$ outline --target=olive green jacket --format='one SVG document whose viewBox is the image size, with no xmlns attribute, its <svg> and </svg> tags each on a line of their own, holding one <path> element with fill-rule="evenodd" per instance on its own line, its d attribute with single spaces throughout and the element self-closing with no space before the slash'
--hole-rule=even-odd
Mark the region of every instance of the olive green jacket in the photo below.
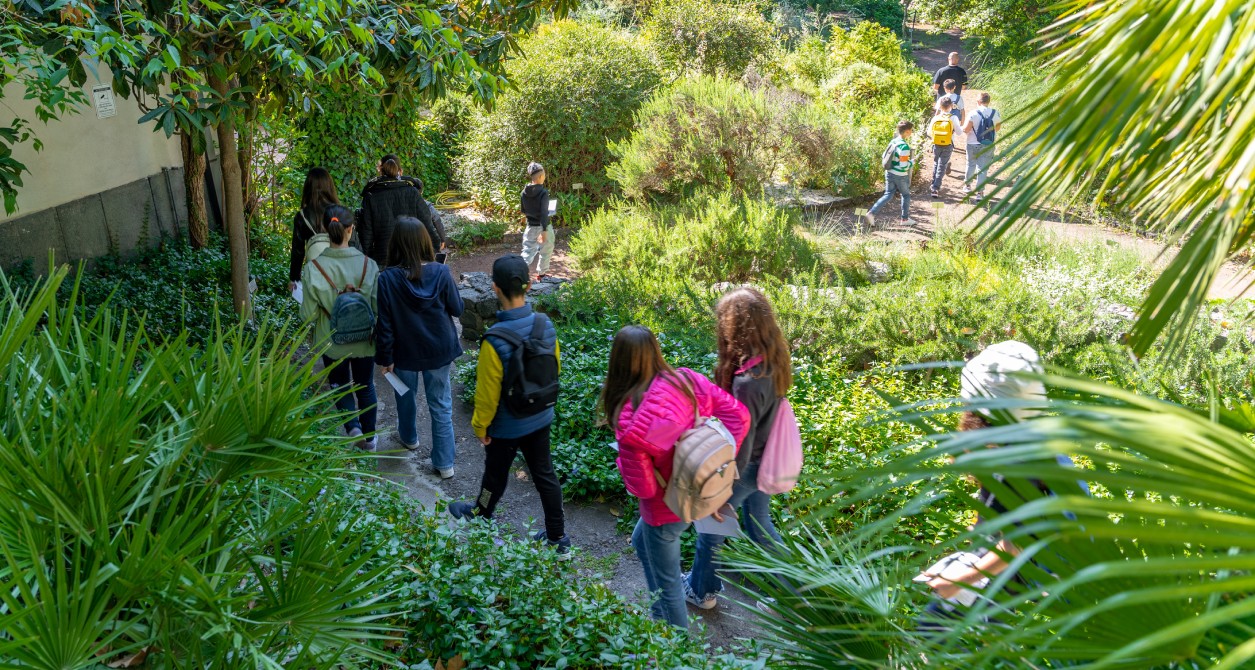
<svg viewBox="0 0 1255 670">
<path fill-rule="evenodd" d="M 377 314 L 377 281 L 379 272 L 376 262 L 368 258 L 359 250 L 349 247 L 344 249 L 328 248 L 315 258 L 307 261 L 302 271 L 302 301 L 300 315 L 304 322 L 314 322 L 312 339 L 315 346 L 331 342 L 330 313 L 339 292 L 349 285 L 356 286 L 368 299 L 373 312 Z M 376 351 L 373 340 L 342 345 L 331 344 L 324 354 L 333 359 L 367 357 L 373 357 Z M 316 266 L 315 261 L 334 283 L 336 288 L 332 287 Z M 365 263 L 365 277 L 363 281 L 363 268 Z"/>
</svg>

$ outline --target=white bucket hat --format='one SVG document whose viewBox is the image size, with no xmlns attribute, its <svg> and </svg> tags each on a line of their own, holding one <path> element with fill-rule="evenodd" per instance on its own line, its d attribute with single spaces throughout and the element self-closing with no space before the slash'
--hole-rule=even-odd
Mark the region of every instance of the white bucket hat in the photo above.
<svg viewBox="0 0 1255 670">
<path fill-rule="evenodd" d="M 985 399 L 1013 399 L 1035 401 L 1045 400 L 1046 394 L 1044 385 L 1040 380 L 1023 378 L 1022 373 L 1034 373 L 1039 374 L 1043 372 L 1039 355 L 1033 347 L 1019 341 L 1009 340 L 990 345 L 963 367 L 961 375 L 961 397 L 966 400 Z M 1036 414 L 1036 409 L 1017 408 L 1007 411 L 1017 420 L 1024 420 Z M 990 416 L 990 410 L 980 408 L 979 413 Z"/>
</svg>

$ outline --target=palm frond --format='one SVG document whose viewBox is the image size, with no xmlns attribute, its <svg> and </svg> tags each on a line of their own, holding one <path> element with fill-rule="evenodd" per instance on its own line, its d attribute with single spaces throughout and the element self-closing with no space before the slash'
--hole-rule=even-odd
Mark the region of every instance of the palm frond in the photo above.
<svg viewBox="0 0 1255 670">
<path fill-rule="evenodd" d="M 985 238 L 998 238 L 1014 228 L 1031 209 L 1044 202 L 1071 202 L 1079 198 L 1106 199 L 1158 231 L 1186 241 L 1150 290 L 1129 338 L 1134 349 L 1142 353 L 1166 330 L 1173 345 L 1196 313 L 1224 261 L 1251 241 L 1255 203 L 1255 143 L 1250 142 L 1255 122 L 1255 8 L 1246 0 L 1193 1 L 1155 0 L 1140 2 L 1071 0 L 1062 19 L 1044 32 L 1042 63 L 1054 72 L 1049 89 L 1023 119 L 1008 119 L 1026 131 L 1009 149 L 994 197 L 998 198 L 982 221 Z"/>
</svg>

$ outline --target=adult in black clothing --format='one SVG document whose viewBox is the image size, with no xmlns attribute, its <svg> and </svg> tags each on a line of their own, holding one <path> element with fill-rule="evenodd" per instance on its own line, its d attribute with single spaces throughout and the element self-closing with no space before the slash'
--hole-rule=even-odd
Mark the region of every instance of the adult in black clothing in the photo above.
<svg viewBox="0 0 1255 670">
<path fill-rule="evenodd" d="M 363 251 L 383 267 L 388 262 L 390 241 L 398 217 L 407 216 L 417 218 L 427 230 L 436 248 L 443 247 L 445 237 L 443 227 L 435 224 L 421 191 L 421 181 L 408 179 L 403 176 L 398 160 L 394 155 L 387 155 L 380 162 L 381 176 L 369 182 L 363 192 L 360 227 L 360 234 Z"/>
<path fill-rule="evenodd" d="M 320 166 L 309 170 L 303 186 L 300 207 L 293 220 L 293 233 L 290 253 L 289 276 L 289 292 L 295 289 L 296 282 L 300 280 L 302 271 L 306 261 L 306 245 L 310 238 L 319 233 L 325 233 L 323 226 L 324 212 L 328 206 L 340 204 L 334 181 L 328 171 Z"/>
<path fill-rule="evenodd" d="M 948 65 L 937 70 L 934 76 L 933 81 L 934 97 L 940 97 L 943 93 L 942 87 L 947 80 L 954 80 L 956 84 L 956 93 L 961 94 L 965 85 L 968 81 L 968 76 L 966 70 L 959 66 L 959 54 L 956 52 L 951 52 L 948 57 Z"/>
</svg>

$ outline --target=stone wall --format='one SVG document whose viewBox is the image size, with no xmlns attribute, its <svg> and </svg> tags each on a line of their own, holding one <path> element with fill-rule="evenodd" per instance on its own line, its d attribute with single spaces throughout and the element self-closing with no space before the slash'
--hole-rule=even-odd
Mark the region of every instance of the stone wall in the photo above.
<svg viewBox="0 0 1255 670">
<path fill-rule="evenodd" d="M 464 312 L 460 318 L 463 339 L 472 342 L 480 340 L 485 332 L 495 321 L 495 315 L 500 306 L 493 289 L 491 277 L 487 272 L 469 272 L 461 275 L 458 287 L 464 306 Z M 526 294 L 530 303 L 540 297 L 552 294 L 567 281 L 553 276 L 535 282 Z"/>
<path fill-rule="evenodd" d="M 155 245 L 163 238 L 186 234 L 187 210 L 182 168 L 167 168 L 148 177 L 59 205 L 0 222 L 0 268 L 9 268 L 28 260 L 32 261 L 35 271 L 42 274 L 47 271 L 50 251 L 57 263 L 95 258 L 112 253 L 128 253 L 143 245 Z"/>
</svg>

